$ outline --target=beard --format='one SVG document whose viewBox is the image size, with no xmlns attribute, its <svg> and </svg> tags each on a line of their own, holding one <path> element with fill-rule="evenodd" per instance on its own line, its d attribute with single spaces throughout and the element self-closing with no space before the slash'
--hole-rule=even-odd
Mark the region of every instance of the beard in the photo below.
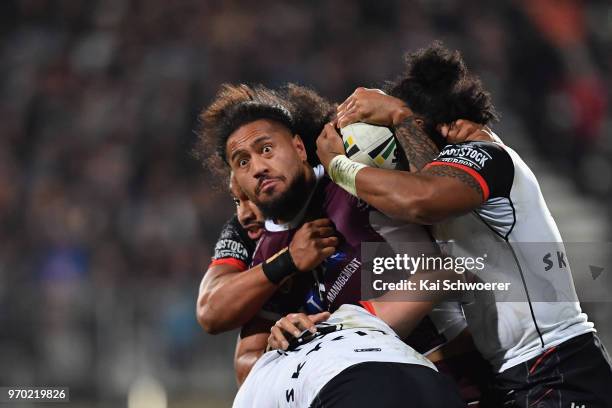
<svg viewBox="0 0 612 408">
<path fill-rule="evenodd" d="M 289 221 L 295 217 L 305 204 L 310 194 L 311 187 L 307 181 L 305 172 L 301 171 L 296 176 L 288 187 L 286 191 L 282 193 L 277 197 L 265 202 L 258 200 L 253 200 L 266 219 L 281 220 L 285 222 Z"/>
</svg>

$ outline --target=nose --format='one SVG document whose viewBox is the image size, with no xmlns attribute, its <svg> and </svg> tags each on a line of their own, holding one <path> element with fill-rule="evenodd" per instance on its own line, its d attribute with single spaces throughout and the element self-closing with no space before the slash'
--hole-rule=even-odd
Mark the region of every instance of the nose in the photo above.
<svg viewBox="0 0 612 408">
<path fill-rule="evenodd" d="M 251 159 L 251 169 L 253 176 L 258 179 L 265 176 L 269 173 L 269 169 L 266 160 L 258 155 L 254 155 Z"/>
<path fill-rule="evenodd" d="M 245 226 L 251 223 L 256 220 L 256 216 L 250 207 L 246 202 L 241 202 L 237 209 L 237 214 L 239 223 L 243 226 Z"/>
</svg>

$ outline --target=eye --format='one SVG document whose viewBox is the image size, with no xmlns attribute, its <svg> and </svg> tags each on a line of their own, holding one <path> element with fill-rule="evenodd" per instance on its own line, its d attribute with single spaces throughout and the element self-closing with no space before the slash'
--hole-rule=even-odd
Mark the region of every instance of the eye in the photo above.
<svg viewBox="0 0 612 408">
<path fill-rule="evenodd" d="M 239 167 L 245 167 L 248 163 L 248 159 L 240 159 L 238 162 Z"/>
<path fill-rule="evenodd" d="M 270 145 L 265 145 L 262 150 L 262 151 L 264 154 L 269 153 L 272 151 L 272 146 Z"/>
</svg>

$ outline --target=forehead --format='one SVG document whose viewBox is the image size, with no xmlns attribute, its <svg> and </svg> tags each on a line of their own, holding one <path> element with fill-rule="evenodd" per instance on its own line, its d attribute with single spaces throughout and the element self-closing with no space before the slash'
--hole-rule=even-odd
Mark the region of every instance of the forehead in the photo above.
<svg viewBox="0 0 612 408">
<path fill-rule="evenodd" d="M 291 131 L 284 125 L 276 121 L 267 119 L 260 119 L 243 125 L 237 129 L 228 137 L 226 145 L 228 158 L 232 153 L 232 152 L 242 148 L 246 148 L 260 137 L 264 136 L 268 136 L 273 139 L 281 139 L 287 136 L 291 137 L 292 135 Z"/>
</svg>

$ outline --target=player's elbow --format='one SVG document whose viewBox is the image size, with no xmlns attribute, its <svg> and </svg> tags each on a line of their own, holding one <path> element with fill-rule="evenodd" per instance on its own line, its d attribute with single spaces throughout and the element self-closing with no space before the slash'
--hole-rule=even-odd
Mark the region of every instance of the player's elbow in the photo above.
<svg viewBox="0 0 612 408">
<path fill-rule="evenodd" d="M 215 324 L 214 321 L 207 312 L 206 308 L 198 306 L 197 309 L 197 320 L 200 326 L 209 334 L 219 334 L 220 332 L 218 328 Z"/>
<path fill-rule="evenodd" d="M 219 334 L 227 330 L 224 326 L 222 320 L 219 316 L 215 313 L 213 308 L 211 308 L 206 299 L 202 299 L 202 295 L 201 294 L 197 304 L 196 311 L 197 320 L 201 327 L 209 334 L 214 335 Z"/>
<path fill-rule="evenodd" d="M 445 219 L 439 215 L 431 206 L 428 206 L 428 203 L 420 203 L 414 206 L 409 214 L 410 222 L 423 225 L 432 225 L 437 223 Z"/>
</svg>

